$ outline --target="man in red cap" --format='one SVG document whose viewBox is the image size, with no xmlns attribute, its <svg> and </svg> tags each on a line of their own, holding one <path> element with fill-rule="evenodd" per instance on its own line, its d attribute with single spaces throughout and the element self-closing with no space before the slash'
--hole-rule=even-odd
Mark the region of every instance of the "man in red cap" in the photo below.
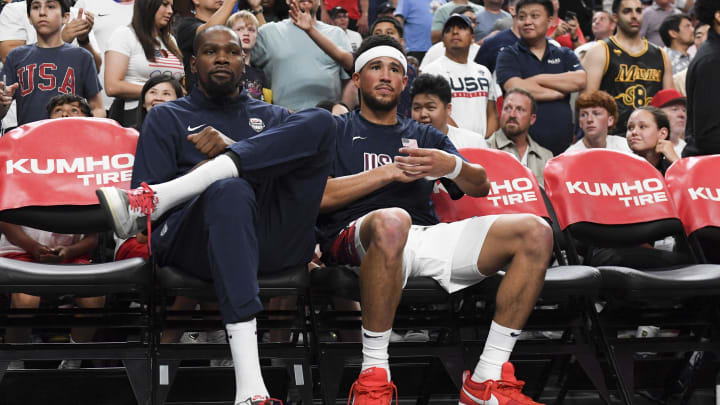
<svg viewBox="0 0 720 405">
<path fill-rule="evenodd" d="M 659 108 L 668 115 L 670 123 L 670 139 L 677 154 L 681 156 L 682 152 L 686 145 L 685 139 L 685 130 L 687 114 L 686 109 L 686 98 L 677 90 L 672 88 L 659 91 L 651 100 L 650 105 Z"/>
</svg>

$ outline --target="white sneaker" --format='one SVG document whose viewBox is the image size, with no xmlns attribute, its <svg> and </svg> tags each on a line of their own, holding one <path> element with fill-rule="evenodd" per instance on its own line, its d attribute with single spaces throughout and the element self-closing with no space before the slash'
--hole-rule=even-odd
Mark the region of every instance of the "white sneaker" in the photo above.
<svg viewBox="0 0 720 405">
<path fill-rule="evenodd" d="M 241 402 L 236 402 L 236 405 L 280 405 L 284 404 L 280 400 L 260 395 L 255 395 Z"/>
<path fill-rule="evenodd" d="M 21 370 L 25 368 L 23 360 L 12 360 L 14 361 L 10 361 L 8 366 L 7 370 Z"/>
<path fill-rule="evenodd" d="M 141 187 L 130 190 L 124 190 L 113 187 L 104 187 L 96 190 L 96 194 L 101 205 L 112 225 L 115 234 L 122 239 L 126 239 L 135 235 L 139 232 L 147 228 L 149 233 L 151 232 L 150 225 L 150 216 L 155 210 L 157 202 L 154 192 L 146 183 L 142 183 Z"/>
<path fill-rule="evenodd" d="M 62 360 L 59 366 L 58 365 L 58 369 L 77 369 L 81 368 L 82 359 L 67 359 L 66 360 Z"/>
<path fill-rule="evenodd" d="M 207 343 L 207 336 L 205 332 L 186 332 L 181 335 L 180 339 L 180 343 L 187 344 L 203 343 Z"/>
<path fill-rule="evenodd" d="M 408 330 L 404 336 L 404 342 L 425 342 L 429 341 L 429 330 Z"/>
</svg>

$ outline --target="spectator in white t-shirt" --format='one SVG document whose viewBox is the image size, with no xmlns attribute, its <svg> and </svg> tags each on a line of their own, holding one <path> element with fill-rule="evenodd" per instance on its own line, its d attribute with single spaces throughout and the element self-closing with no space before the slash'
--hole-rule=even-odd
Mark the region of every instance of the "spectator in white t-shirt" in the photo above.
<svg viewBox="0 0 720 405">
<path fill-rule="evenodd" d="M 445 55 L 429 65 L 421 73 L 441 75 L 451 84 L 453 109 L 451 115 L 458 127 L 470 130 L 488 137 L 499 128 L 499 120 L 495 102 L 501 91 L 494 78 L 487 68 L 472 61 L 468 61 L 469 48 L 473 41 L 473 33 L 472 22 L 466 15 L 454 14 L 447 20 L 443 29 L 443 40 L 446 50 Z"/>
<path fill-rule="evenodd" d="M 453 126 L 448 124 L 452 110 L 451 97 L 451 92 L 449 84 L 443 77 L 429 74 L 420 74 L 413 83 L 410 92 L 412 102 L 411 113 L 412 119 L 424 124 L 431 125 L 448 136 L 456 148 L 488 148 L 483 135 L 464 129 Z"/>
<path fill-rule="evenodd" d="M 442 40 L 440 40 L 432 45 L 428 50 L 422 60 L 419 71 L 421 71 L 428 65 L 441 57 L 445 54 L 445 46 Z M 461 5 L 452 10 L 452 14 L 462 14 L 467 16 L 473 24 L 473 30 L 476 28 L 476 15 L 475 10 L 473 7 L 466 5 Z M 468 60 L 474 60 L 480 48 L 478 44 L 473 42 L 470 46 L 469 51 Z"/>
<path fill-rule="evenodd" d="M 609 130 L 613 128 L 618 119 L 618 112 L 617 105 L 613 97 L 604 91 L 599 90 L 593 92 L 581 94 L 576 101 L 575 105 L 578 116 L 578 124 L 585 136 L 579 140 L 568 148 L 564 153 L 585 150 L 593 148 L 604 148 L 621 152 L 632 153 L 625 138 L 620 136 L 608 135 Z"/>
<path fill-rule="evenodd" d="M 159 3 L 153 0 L 135 0 L 132 22 L 129 26 L 122 26 L 117 28 L 110 39 L 105 58 L 105 86 L 108 96 L 117 97 L 110 109 L 110 117 L 127 127 L 134 126 L 137 119 L 138 100 L 144 83 L 151 77 L 157 75 L 168 76 L 182 82 L 184 71 L 181 53 L 174 38 L 170 33 L 173 14 L 173 0 L 163 0 Z"/>
<path fill-rule="evenodd" d="M 337 6 L 329 11 L 332 25 L 339 27 L 343 30 L 347 39 L 350 44 L 353 53 L 357 50 L 363 40 L 362 35 L 358 32 L 348 29 L 349 19 L 347 10 L 341 6 Z"/>
</svg>

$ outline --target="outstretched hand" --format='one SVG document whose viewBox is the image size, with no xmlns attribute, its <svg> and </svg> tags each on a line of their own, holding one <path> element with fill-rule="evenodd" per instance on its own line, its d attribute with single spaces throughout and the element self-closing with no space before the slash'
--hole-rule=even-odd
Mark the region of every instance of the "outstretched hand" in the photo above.
<svg viewBox="0 0 720 405">
<path fill-rule="evenodd" d="M 304 11 L 300 9 L 295 1 L 290 3 L 290 7 L 289 14 L 292 21 L 296 26 L 305 31 L 309 31 L 313 27 L 315 22 L 313 17 L 309 11 Z"/>
</svg>

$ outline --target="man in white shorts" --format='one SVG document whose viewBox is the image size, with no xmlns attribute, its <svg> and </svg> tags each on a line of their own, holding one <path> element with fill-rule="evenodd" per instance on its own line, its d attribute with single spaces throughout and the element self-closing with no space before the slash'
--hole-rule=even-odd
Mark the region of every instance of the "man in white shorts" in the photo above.
<svg viewBox="0 0 720 405">
<path fill-rule="evenodd" d="M 543 286 L 545 272 L 552 250 L 552 230 L 542 219 L 532 215 L 506 215 L 477 217 L 450 224 L 440 224 L 429 200 L 435 179 L 440 178 L 447 190 L 456 198 L 466 194 L 477 197 L 488 195 L 489 183 L 485 170 L 479 165 L 466 162 L 444 134 L 432 127 L 396 115 L 398 99 L 407 81 L 405 56 L 401 45 L 389 36 L 374 36 L 365 40 L 356 53 L 353 81 L 360 91 L 361 108 L 337 118 L 337 134 L 334 164 L 322 200 L 318 222 L 324 259 L 332 263 L 359 265 L 362 308 L 362 332 L 363 354 L 362 371 L 350 394 L 356 404 L 390 404 L 395 387 L 390 378 L 387 350 L 394 316 L 404 285 L 409 277 L 430 276 L 451 293 L 479 282 L 506 265 L 507 273 L 498 289 L 497 308 L 484 351 L 474 372 L 466 372 L 460 402 L 466 404 L 495 403 L 536 404 L 521 393 L 522 385 L 515 379 L 512 364 L 508 362 L 512 350 Z"/>
</svg>

